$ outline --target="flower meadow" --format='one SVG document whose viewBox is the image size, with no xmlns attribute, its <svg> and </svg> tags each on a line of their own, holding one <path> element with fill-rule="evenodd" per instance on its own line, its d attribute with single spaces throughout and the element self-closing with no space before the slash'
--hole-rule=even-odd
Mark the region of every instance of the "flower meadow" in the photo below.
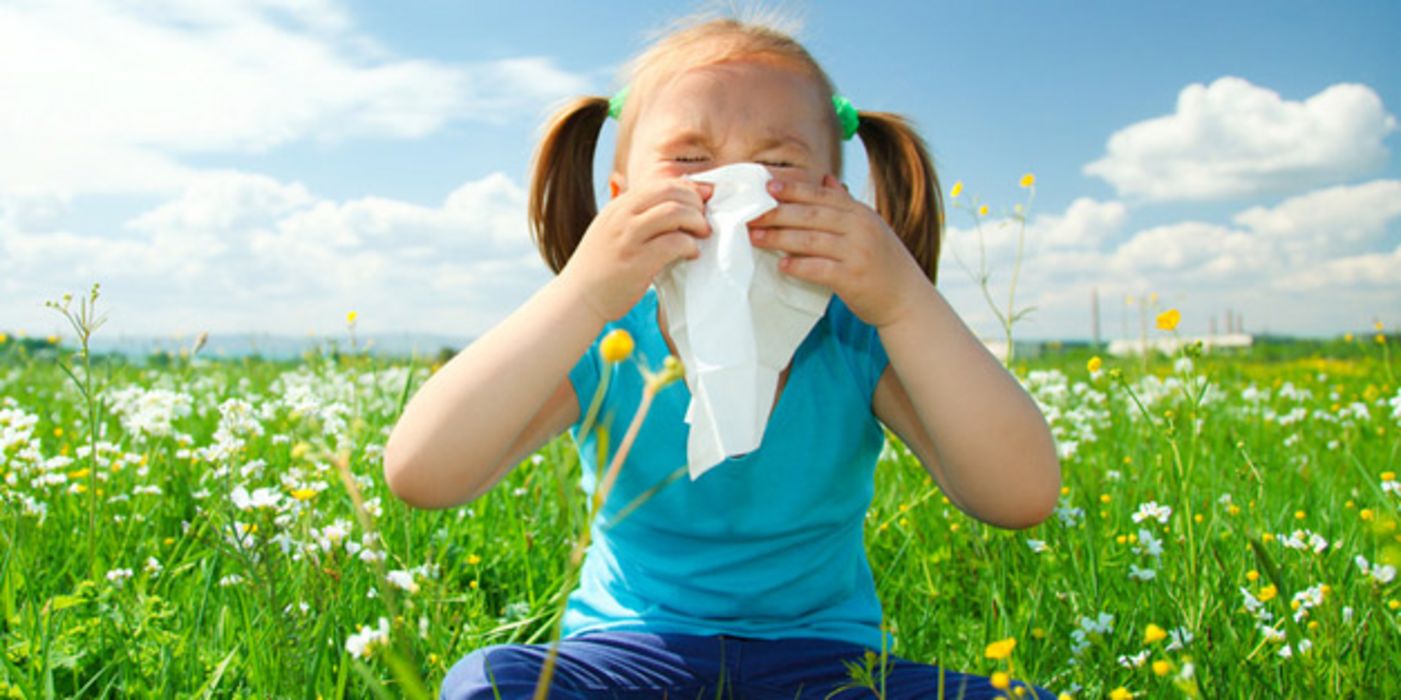
<svg viewBox="0 0 1401 700">
<path fill-rule="evenodd" d="M 203 358 L 197 351 L 139 359 L 90 355 L 62 339 L 0 338 L 0 697 L 431 697 L 452 662 L 483 644 L 550 640 L 575 543 L 590 507 L 577 485 L 578 465 L 567 435 L 544 447 L 473 504 L 440 511 L 413 511 L 392 497 L 381 474 L 382 449 L 401 407 L 436 367 L 433 360 L 383 359 L 354 348 L 353 317 L 350 349 L 329 347 L 294 361 Z M 1068 697 L 1401 697 L 1401 586 L 1395 569 L 1401 564 L 1401 394 L 1388 335 L 1371 336 L 1211 354 L 1187 344 L 1174 356 L 1111 358 L 1072 348 L 1018 360 L 1012 369 L 1043 409 L 1059 445 L 1065 486 L 1054 516 L 1035 528 L 1010 532 L 982 525 L 953 509 L 908 450 L 892 437 L 882 457 L 866 529 L 868 551 L 897 655 L 991 676 L 1001 688 L 1021 678 Z M 855 693 L 878 696 L 881 656 L 852 669 Z M 1158 318 L 1164 334 L 1178 321 Z"/>
</svg>

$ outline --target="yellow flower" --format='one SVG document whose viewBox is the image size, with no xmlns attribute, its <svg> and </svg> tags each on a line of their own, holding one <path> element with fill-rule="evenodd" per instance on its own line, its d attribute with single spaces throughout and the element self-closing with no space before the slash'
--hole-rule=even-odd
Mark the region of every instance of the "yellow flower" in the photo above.
<svg viewBox="0 0 1401 700">
<path fill-rule="evenodd" d="M 1354 340 L 1354 336 L 1351 332 L 1344 334 L 1344 342 L 1348 343 L 1352 343 Z"/>
<path fill-rule="evenodd" d="M 1090 373 L 1095 373 L 1100 371 L 1103 363 L 1101 358 L 1097 355 L 1090 358 L 1086 365 L 1087 369 Z"/>
<path fill-rule="evenodd" d="M 978 215 L 984 217 L 988 216 L 989 210 L 988 205 L 981 205 L 978 210 Z"/>
<path fill-rule="evenodd" d="M 53 435 L 56 437 L 62 437 L 64 430 L 60 427 L 55 427 L 53 430 Z"/>
<path fill-rule="evenodd" d="M 1396 479 L 1396 475 L 1394 471 L 1381 472 L 1380 476 L 1381 480 L 1386 481 L 1391 481 Z"/>
<path fill-rule="evenodd" d="M 952 188 L 950 193 L 952 198 L 958 198 L 962 194 L 963 188 L 963 184 L 961 180 L 955 183 Z"/>
<path fill-rule="evenodd" d="M 306 501 L 311 499 L 317 494 L 316 490 L 309 488 L 293 489 L 290 493 L 293 498 L 299 501 Z"/>
<path fill-rule="evenodd" d="M 1258 591 L 1256 598 L 1261 602 L 1267 602 L 1275 598 L 1278 593 L 1277 587 L 1273 584 L 1269 584 Z"/>
<path fill-rule="evenodd" d="M 1153 662 L 1152 667 L 1154 674 L 1160 677 L 1165 676 L 1171 671 L 1171 663 L 1165 660 L 1158 660 Z"/>
<path fill-rule="evenodd" d="M 47 337 L 47 342 L 52 345 L 57 345 L 59 342 L 59 336 L 52 334 Z M 1382 336 L 1378 336 L 1379 339 Z M 1377 342 L 1381 342 L 1380 340 Z"/>
<path fill-rule="evenodd" d="M 1299 520 L 1302 520 L 1306 518 L 1306 512 L 1302 510 L 1299 510 L 1294 513 L 1294 517 Z"/>
<path fill-rule="evenodd" d="M 1371 521 L 1374 519 L 1375 515 L 1373 510 L 1368 508 L 1363 508 L 1359 513 L 1360 518 L 1365 521 Z"/>
<path fill-rule="evenodd" d="M 604 338 L 600 346 L 601 355 L 606 362 L 615 363 L 623 361 L 630 356 L 634 348 L 634 341 L 630 334 L 622 329 L 615 329 Z"/>
<path fill-rule="evenodd" d="M 1401 609 L 1401 600 L 1394 599 L 1390 599 L 1387 604 L 1388 608 L 1393 611 Z"/>
<path fill-rule="evenodd" d="M 1105 504 L 1111 503 L 1112 498 L 1109 494 L 1100 494 L 1100 501 Z"/>
<path fill-rule="evenodd" d="M 1384 345 L 1386 341 L 1386 337 L 1383 334 L 1377 333 L 1374 338 L 1375 343 L 1380 345 Z M 55 340 L 50 342 L 56 342 Z"/>
<path fill-rule="evenodd" d="M 6 333 L 0 332 L 0 345 L 5 344 L 8 340 L 8 336 Z"/>
<path fill-rule="evenodd" d="M 1000 671 L 995 671 L 990 678 L 990 682 L 993 687 L 1004 691 L 1010 687 L 1010 677 L 1006 672 Z"/>
<path fill-rule="evenodd" d="M 1025 173 L 1020 179 L 1019 186 L 1023 188 L 1029 188 L 1035 185 L 1035 176 L 1031 173 Z"/>
<path fill-rule="evenodd" d="M 1253 582 L 1257 581 L 1260 575 L 1258 571 L 1253 569 L 1247 572 L 1246 577 L 1249 582 Z"/>
<path fill-rule="evenodd" d="M 1172 331 L 1176 329 L 1181 319 L 1181 314 L 1177 309 L 1173 308 L 1165 311 L 1157 315 L 1156 320 L 1156 327 L 1161 330 L 1168 331 Z"/>
<path fill-rule="evenodd" d="M 1113 700 L 1132 700 L 1133 694 L 1124 687 L 1121 686 L 1111 691 L 1109 697 Z"/>
<path fill-rule="evenodd" d="M 1383 330 L 1384 327 L 1382 321 L 1376 321 L 1374 324 L 1374 329 L 1379 332 Z"/>
<path fill-rule="evenodd" d="M 988 644 L 985 650 L 985 657 L 989 659 L 1000 660 L 1007 659 L 1011 654 L 1016 644 L 1016 640 L 1013 636 L 1005 639 Z"/>
<path fill-rule="evenodd" d="M 354 325 L 358 317 L 358 312 L 352 310 L 347 313 L 346 319 L 348 325 Z"/>
<path fill-rule="evenodd" d="M 480 556 L 474 553 L 467 556 L 467 562 L 469 566 L 475 566 L 479 564 L 482 560 Z"/>
<path fill-rule="evenodd" d="M 1167 634 L 1164 629 L 1153 623 L 1149 623 L 1145 629 L 1144 638 L 1144 644 L 1152 644 L 1166 638 Z"/>
</svg>

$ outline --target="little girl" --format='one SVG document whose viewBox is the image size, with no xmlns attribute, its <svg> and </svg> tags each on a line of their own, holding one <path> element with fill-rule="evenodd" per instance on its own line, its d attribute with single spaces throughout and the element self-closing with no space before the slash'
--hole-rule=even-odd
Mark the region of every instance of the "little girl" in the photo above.
<svg viewBox="0 0 1401 700">
<path fill-rule="evenodd" d="M 600 338 L 619 327 L 636 339 L 637 355 L 655 366 L 674 351 L 651 284 L 666 265 L 698 256 L 697 240 L 711 235 L 704 213 L 711 187 L 683 177 L 736 162 L 767 165 L 778 206 L 749 224 L 752 245 L 784 253 L 781 273 L 831 288 L 833 300 L 783 372 L 763 443 L 748 454 L 726 460 L 696 480 L 676 479 L 622 519 L 619 512 L 686 464 L 688 389 L 680 381 L 658 394 L 606 504 L 597 515 L 578 588 L 570 595 L 550 698 L 857 697 L 847 665 L 890 646 L 862 540 L 885 424 L 909 446 L 954 505 L 982 521 L 1006 528 L 1030 527 L 1050 515 L 1059 490 L 1059 464 L 1044 419 L 1030 398 L 962 323 L 934 286 L 942 215 L 939 188 L 924 143 L 901 116 L 839 107 L 830 79 L 798 42 L 767 27 L 726 19 L 690 25 L 663 38 L 633 62 L 619 98 L 582 97 L 558 112 L 549 125 L 534 166 L 530 214 L 538 245 L 557 276 L 513 314 L 446 364 L 409 403 L 386 446 L 385 472 L 393 492 L 417 508 L 450 508 L 478 497 L 529 454 L 568 428 L 577 440 L 585 491 L 592 494 L 602 469 L 593 430 L 579 435 L 580 422 L 601 378 Z M 531 697 L 548 645 L 502 645 L 475 651 L 456 663 L 443 683 L 442 698 Z M 887 698 L 1030 696 L 1046 692 L 1017 682 L 999 691 L 987 679 L 890 657 L 883 682 Z M 877 208 L 856 200 L 840 185 L 842 141 L 855 133 L 867 149 Z M 626 362 L 617 368 L 598 414 L 627 427 L 638 407 L 644 378 Z M 596 140 L 611 112 L 620 121 L 607 205 L 597 211 L 591 175 Z"/>
</svg>

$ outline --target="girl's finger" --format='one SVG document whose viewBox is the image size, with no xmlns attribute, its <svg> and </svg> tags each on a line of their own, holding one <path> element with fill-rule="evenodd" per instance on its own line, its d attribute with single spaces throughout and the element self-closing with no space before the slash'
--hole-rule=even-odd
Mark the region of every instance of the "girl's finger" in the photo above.
<svg viewBox="0 0 1401 700">
<path fill-rule="evenodd" d="M 778 206 L 752 221 L 751 228 L 797 228 L 819 230 L 840 233 L 851 229 L 850 212 L 823 203 L 803 203 L 781 202 Z"/>
<path fill-rule="evenodd" d="M 817 257 L 786 257 L 779 261 L 779 271 L 792 276 L 830 288 L 840 279 L 840 264 L 832 259 Z"/>
<path fill-rule="evenodd" d="M 703 209 L 704 203 L 713 191 L 713 185 L 681 179 L 673 179 L 645 189 L 623 193 L 624 197 L 631 195 L 631 200 L 628 204 L 628 208 L 634 215 L 641 214 L 664 202 L 675 202 L 692 206 L 698 210 Z"/>
<path fill-rule="evenodd" d="M 634 235 L 639 236 L 641 241 L 646 241 L 668 232 L 683 231 L 695 237 L 707 237 L 710 233 L 709 226 L 701 210 L 692 205 L 671 200 L 665 200 L 637 215 L 629 229 Z"/>
<path fill-rule="evenodd" d="M 751 240 L 756 247 L 780 251 L 794 255 L 837 259 L 841 256 L 843 241 L 841 235 L 826 231 L 796 228 L 757 228 L 751 230 Z"/>
<path fill-rule="evenodd" d="M 850 202 L 850 197 L 844 188 L 828 185 L 828 181 L 835 182 L 835 178 L 825 174 L 822 184 L 818 184 L 774 178 L 768 182 L 768 191 L 773 197 L 781 202 L 799 202 L 819 204 L 835 207 L 840 207 Z"/>
<path fill-rule="evenodd" d="M 646 268 L 658 272 L 669 263 L 679 259 L 693 260 L 698 258 L 700 254 L 699 246 L 695 237 L 686 232 L 676 231 L 670 231 L 656 236 L 647 242 L 643 250 L 642 259 Z"/>
</svg>

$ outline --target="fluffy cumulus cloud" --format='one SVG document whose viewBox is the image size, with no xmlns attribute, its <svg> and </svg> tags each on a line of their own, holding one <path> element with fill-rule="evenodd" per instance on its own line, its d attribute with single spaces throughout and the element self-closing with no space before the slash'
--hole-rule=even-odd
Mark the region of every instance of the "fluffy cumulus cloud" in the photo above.
<svg viewBox="0 0 1401 700">
<path fill-rule="evenodd" d="M 348 310 L 357 309 L 366 329 L 431 332 L 462 336 L 483 331 L 550 277 L 531 244 L 525 224 L 526 191 L 504 175 L 496 174 L 460 186 L 435 207 L 376 197 L 340 201 L 318 198 L 301 185 L 240 172 L 199 173 L 176 197 L 128 221 L 117 237 L 50 229 L 18 230 L 0 218 L 0 277 L 7 293 L 0 296 L 0 317 L 20 326 L 45 327 L 52 313 L 39 307 L 41 299 L 24 296 L 42 290 L 51 298 L 102 280 L 116 332 L 267 331 L 294 335 L 335 330 Z"/>
<path fill-rule="evenodd" d="M 1104 336 L 1138 333 L 1137 306 L 1123 308 L 1122 299 L 1158 293 L 1161 303 L 1184 308 L 1184 333 L 1206 333 L 1211 316 L 1220 318 L 1227 310 L 1245 314 L 1248 330 L 1308 334 L 1363 327 L 1401 305 L 1401 180 L 1378 180 L 1357 185 L 1328 187 L 1295 196 L 1268 207 L 1253 207 L 1239 212 L 1226 223 L 1188 220 L 1136 229 L 1122 203 L 1078 199 L 1062 214 L 1035 216 L 1027 226 L 1027 253 L 1022 268 L 1017 305 L 1037 307 L 1022 329 L 1031 336 L 1090 336 L 1090 302 L 1097 289 L 1100 298 Z M 954 228 L 949 231 L 940 283 L 957 308 L 983 335 L 996 336 L 998 326 L 976 283 L 955 262 L 961 258 L 971 269 L 978 267 L 977 231 Z M 1015 221 L 993 221 L 983 228 L 994 297 L 1004 308 L 1015 249 Z"/>
<path fill-rule="evenodd" d="M 1359 84 L 1335 84 L 1302 101 L 1288 101 L 1275 92 L 1236 77 L 1222 77 L 1209 85 L 1191 84 L 1180 92 L 1174 113 L 1131 125 L 1111 135 L 1105 156 L 1085 166 L 1084 173 L 1106 179 L 1122 197 L 1150 200 L 1221 200 L 1271 194 L 1289 194 L 1365 176 L 1383 165 L 1390 154 L 1383 141 L 1398 125 L 1373 89 Z"/>
<path fill-rule="evenodd" d="M 433 132 L 452 119 L 499 120 L 567 94 L 582 91 L 588 82 L 541 58 L 525 57 L 462 65 L 396 57 L 356 30 L 347 15 L 330 0 L 263 0 L 234 3 L 170 0 L 112 3 L 83 0 L 0 4 L 0 92 L 6 104 L 0 115 L 0 192 L 12 198 L 68 197 L 90 193 L 172 193 L 197 176 L 189 157 L 205 154 L 259 152 L 300 140 L 337 140 L 365 136 L 409 139 Z"/>
</svg>

